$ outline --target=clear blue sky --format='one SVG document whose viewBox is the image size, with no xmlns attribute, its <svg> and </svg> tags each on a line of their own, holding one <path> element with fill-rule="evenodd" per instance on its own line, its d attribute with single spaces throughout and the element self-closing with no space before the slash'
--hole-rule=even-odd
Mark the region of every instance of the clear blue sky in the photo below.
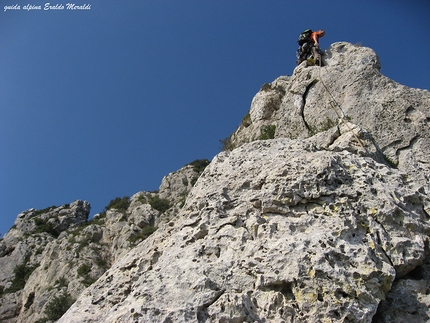
<svg viewBox="0 0 430 323">
<path fill-rule="evenodd" d="M 312 1 L 290 0 L 126 0 L 90 0 L 76 4 L 91 4 L 91 10 L 43 10 L 45 1 L 0 0 L 0 211 L 0 233 L 4 234 L 12 225 L 18 213 L 30 208 L 40 209 L 83 199 L 92 203 L 92 215 L 99 212 L 115 197 L 130 196 L 139 191 L 157 190 L 163 177 L 196 159 L 212 159 L 220 150 L 219 140 L 228 137 L 237 127 L 248 110 L 253 97 L 263 84 L 283 75 L 291 75 L 295 66 L 296 38 L 303 29 L 326 29 L 326 36 L 320 40 L 323 50 L 336 41 L 346 41 L 373 48 L 380 56 L 383 74 L 406 86 L 430 89 L 429 65 L 427 56 L 430 52 L 429 28 L 430 2 L 426 0 L 326 0 Z M 38 5 L 43 9 L 27 11 L 22 8 L 27 4 Z M 4 6 L 20 5 L 21 10 L 4 10 Z M 54 2 L 65 6 L 67 2 Z"/>
</svg>

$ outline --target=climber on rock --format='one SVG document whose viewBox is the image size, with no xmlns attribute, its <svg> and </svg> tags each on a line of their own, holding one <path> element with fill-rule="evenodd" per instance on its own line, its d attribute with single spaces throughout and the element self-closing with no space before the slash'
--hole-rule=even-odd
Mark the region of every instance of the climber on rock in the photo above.
<svg viewBox="0 0 430 323">
<path fill-rule="evenodd" d="M 299 47 L 297 51 L 297 62 L 296 60 L 297 65 L 301 64 L 303 61 L 307 60 L 312 57 L 311 65 L 316 64 L 320 66 L 322 65 L 321 54 L 319 44 L 319 39 L 325 35 L 325 30 L 319 30 L 314 32 L 308 29 L 300 34 L 298 41 Z"/>
</svg>

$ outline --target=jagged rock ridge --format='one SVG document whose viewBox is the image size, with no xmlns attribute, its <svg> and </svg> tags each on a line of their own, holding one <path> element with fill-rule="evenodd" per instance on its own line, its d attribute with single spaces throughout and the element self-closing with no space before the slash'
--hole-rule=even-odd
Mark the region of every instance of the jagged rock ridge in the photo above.
<svg viewBox="0 0 430 323">
<path fill-rule="evenodd" d="M 291 77 L 285 76 L 263 86 L 252 102 L 250 112 L 229 139 L 229 147 L 234 149 L 218 154 L 193 185 L 197 174 L 189 166 L 164 178 L 157 198 L 174 198 L 174 204 L 162 214 L 150 206 L 154 193 L 136 193 L 125 212 L 107 211 L 104 224 L 88 226 L 90 232 L 102 232 L 88 247 L 101 248 L 96 254 L 107 253 L 110 260 L 103 275 L 85 290 L 69 288 L 78 281 L 82 285 L 82 277 L 72 280 L 66 288 L 77 300 L 59 322 L 402 322 L 407 321 L 424 322 L 428 319 L 430 263 L 428 255 L 429 220 L 429 145 L 430 95 L 428 91 L 407 88 L 381 75 L 379 59 L 372 49 L 336 42 L 328 48 L 324 57 L 325 68 L 298 66 Z M 39 265 L 30 276 L 22 292 L 10 293 L 20 302 L 18 318 L 10 315 L 10 322 L 35 321 L 38 316 L 29 312 L 43 309 L 41 286 L 28 284 L 44 273 Z M 133 248 L 122 238 L 138 233 L 148 226 L 157 226 L 158 230 Z M 48 244 L 53 251 L 55 245 L 66 244 L 62 236 L 71 235 L 69 230 Z M 118 243 L 101 243 L 106 236 L 117 237 Z M 89 252 L 83 259 L 90 262 L 95 255 Z M 55 284 L 53 293 L 59 293 L 61 288 Z"/>
</svg>

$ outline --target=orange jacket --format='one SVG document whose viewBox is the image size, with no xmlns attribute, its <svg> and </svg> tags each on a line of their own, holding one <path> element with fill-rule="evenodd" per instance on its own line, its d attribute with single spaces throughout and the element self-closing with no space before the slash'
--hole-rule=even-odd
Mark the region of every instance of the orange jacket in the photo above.
<svg viewBox="0 0 430 323">
<path fill-rule="evenodd" d="M 316 46 L 318 47 L 319 45 L 318 40 L 325 35 L 325 31 L 323 30 L 320 30 L 316 31 L 311 34 L 311 38 L 315 45 Z"/>
</svg>

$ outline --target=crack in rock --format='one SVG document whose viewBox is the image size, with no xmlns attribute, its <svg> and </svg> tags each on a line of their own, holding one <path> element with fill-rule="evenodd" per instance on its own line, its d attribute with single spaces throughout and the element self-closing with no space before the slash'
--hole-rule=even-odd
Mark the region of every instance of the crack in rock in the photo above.
<svg viewBox="0 0 430 323">
<path fill-rule="evenodd" d="M 302 102 L 301 109 L 300 113 L 303 121 L 308 131 L 310 131 L 310 127 L 306 121 L 304 114 L 304 109 L 306 105 L 306 100 L 309 90 L 319 81 L 316 79 L 306 86 L 306 89 L 302 96 Z"/>
</svg>

